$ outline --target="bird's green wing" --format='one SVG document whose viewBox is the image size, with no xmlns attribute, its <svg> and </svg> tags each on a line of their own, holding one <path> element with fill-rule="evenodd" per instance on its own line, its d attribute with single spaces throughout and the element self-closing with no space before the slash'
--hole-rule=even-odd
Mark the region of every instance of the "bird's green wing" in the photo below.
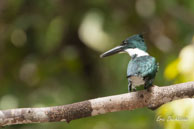
<svg viewBox="0 0 194 129">
<path fill-rule="evenodd" d="M 133 59 L 129 62 L 127 71 L 127 75 L 128 77 L 133 75 L 145 77 L 148 76 L 155 76 L 156 73 L 158 68 L 155 58 L 150 56 L 142 56 L 144 57 L 139 57 L 133 60 Z"/>
</svg>

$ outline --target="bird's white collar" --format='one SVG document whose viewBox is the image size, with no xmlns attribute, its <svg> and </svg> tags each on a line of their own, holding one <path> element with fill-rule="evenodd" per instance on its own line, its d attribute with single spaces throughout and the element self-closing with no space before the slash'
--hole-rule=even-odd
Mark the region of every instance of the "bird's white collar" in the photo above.
<svg viewBox="0 0 194 129">
<path fill-rule="evenodd" d="M 146 52 L 140 49 L 136 48 L 128 48 L 130 49 L 126 49 L 125 52 L 126 52 L 132 57 L 136 55 L 136 57 L 144 56 L 148 56 L 149 54 Z"/>
</svg>

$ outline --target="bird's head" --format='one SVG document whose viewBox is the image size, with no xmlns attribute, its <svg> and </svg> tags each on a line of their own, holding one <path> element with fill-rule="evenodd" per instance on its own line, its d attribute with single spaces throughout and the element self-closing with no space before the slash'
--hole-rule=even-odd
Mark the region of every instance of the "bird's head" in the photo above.
<svg viewBox="0 0 194 129">
<path fill-rule="evenodd" d="M 123 41 L 120 45 L 115 47 L 112 49 L 111 49 L 100 55 L 101 58 L 112 55 L 117 53 L 121 53 L 126 52 L 130 54 L 132 56 L 136 54 L 139 55 L 137 54 L 142 54 L 142 53 L 146 54 L 147 48 L 144 42 L 144 40 L 143 35 L 139 34 L 135 35 L 134 35 L 130 37 L 129 37 Z"/>
</svg>

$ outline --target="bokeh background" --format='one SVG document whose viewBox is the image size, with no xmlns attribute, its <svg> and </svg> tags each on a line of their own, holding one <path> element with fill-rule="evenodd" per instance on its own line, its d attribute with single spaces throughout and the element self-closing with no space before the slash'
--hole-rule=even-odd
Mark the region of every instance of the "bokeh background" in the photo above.
<svg viewBox="0 0 194 129">
<path fill-rule="evenodd" d="M 144 33 L 145 39 L 150 55 L 155 56 L 160 65 L 160 69 L 155 80 L 155 84 L 161 86 L 194 80 L 194 1 L 190 0 L 126 0 L 122 1 L 118 0 L 0 0 L 0 109 L 5 109 L 27 107 L 42 107 L 67 104 L 98 97 L 126 93 L 127 89 L 126 69 L 130 57 L 126 54 L 119 54 L 108 58 L 100 59 L 99 55 L 103 52 L 121 43 L 121 41 L 130 36 L 139 33 Z M 147 129 L 170 128 L 169 124 L 161 124 L 156 121 L 156 112 L 145 108 L 132 111 L 125 111 L 97 116 L 73 121 L 69 124 L 63 122 L 57 123 L 18 125 L 6 127 L 8 129 L 56 129 L 60 128 L 67 129 Z M 177 127 L 181 128 L 181 126 L 176 124 L 171 124 L 171 128 Z M 182 104 L 178 104 L 179 108 Z"/>
</svg>

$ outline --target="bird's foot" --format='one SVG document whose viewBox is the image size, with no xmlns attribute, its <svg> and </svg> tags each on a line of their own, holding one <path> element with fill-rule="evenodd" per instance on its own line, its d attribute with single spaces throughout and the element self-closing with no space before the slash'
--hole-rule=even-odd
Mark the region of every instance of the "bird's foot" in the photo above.
<svg viewBox="0 0 194 129">
<path fill-rule="evenodd" d="M 134 88 L 131 90 L 135 92 L 136 90 L 136 88 Z"/>
<path fill-rule="evenodd" d="M 144 86 L 144 89 L 148 91 L 146 92 L 150 92 L 151 91 L 151 87 L 154 85 L 150 85 L 148 86 Z"/>
<path fill-rule="evenodd" d="M 133 88 L 129 89 L 128 88 L 128 92 L 135 92 L 136 90 L 136 88 L 131 89 Z"/>
</svg>

